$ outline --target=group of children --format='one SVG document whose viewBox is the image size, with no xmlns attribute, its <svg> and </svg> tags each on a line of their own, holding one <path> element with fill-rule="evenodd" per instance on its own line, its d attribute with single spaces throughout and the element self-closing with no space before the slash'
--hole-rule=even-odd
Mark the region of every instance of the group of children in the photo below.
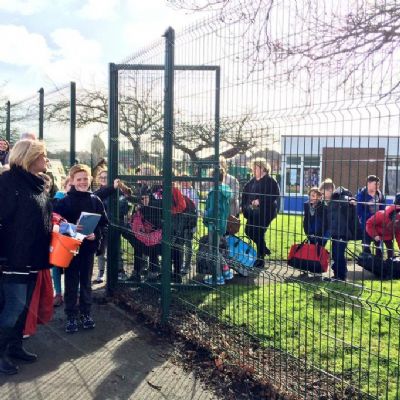
<svg viewBox="0 0 400 400">
<path fill-rule="evenodd" d="M 309 190 L 309 199 L 304 205 L 304 212 L 303 227 L 309 243 L 325 246 L 329 238 L 332 244 L 333 278 L 345 281 L 347 277 L 346 249 L 349 240 L 362 240 L 363 253 L 371 253 L 371 243 L 375 243 L 375 255 L 383 258 L 382 243 L 386 245 L 388 258 L 394 258 L 393 241 L 394 237 L 400 247 L 400 192 L 396 196 L 393 205 L 386 206 L 385 198 L 379 189 L 380 179 L 374 175 L 368 175 L 366 182 L 366 186 L 354 197 L 350 191 L 342 187 L 336 188 L 331 179 L 324 180 L 319 187 L 314 187 Z"/>
<path fill-rule="evenodd" d="M 386 246 L 389 257 L 393 257 L 393 237 L 400 243 L 400 194 L 396 195 L 395 204 L 386 208 L 388 220 L 376 217 L 378 210 L 385 210 L 385 199 L 379 189 L 379 178 L 372 175 L 367 178 L 366 186 L 354 198 L 351 192 L 342 187 L 336 188 L 331 179 L 325 179 L 319 187 L 310 188 L 308 201 L 304 205 L 304 215 L 303 226 L 309 242 L 323 246 L 331 239 L 334 279 L 346 280 L 347 276 L 346 248 L 349 240 L 362 240 L 364 252 L 371 252 L 370 245 L 375 242 L 377 256 L 382 254 L 382 241 Z M 95 324 L 91 316 L 91 281 L 95 255 L 98 255 L 99 274 L 94 282 L 101 283 L 104 275 L 107 223 L 107 212 L 109 197 L 121 188 L 120 209 L 125 217 L 128 212 L 128 198 L 133 193 L 116 178 L 111 187 L 107 185 L 107 172 L 106 167 L 98 173 L 99 188 L 94 192 L 90 192 L 92 177 L 90 168 L 82 163 L 71 167 L 62 192 L 58 192 L 54 195 L 53 204 L 54 211 L 70 222 L 76 222 L 83 211 L 101 214 L 101 219 L 94 233 L 85 238 L 79 252 L 65 272 L 65 299 L 61 294 L 61 285 L 60 270 L 53 267 L 53 276 L 56 295 L 54 301 L 55 306 L 61 305 L 65 300 L 65 312 L 67 316 L 66 332 L 71 333 L 79 330 L 78 315 L 84 329 L 94 328 Z M 208 229 L 210 243 L 219 243 L 220 238 L 226 233 L 228 217 L 231 213 L 233 193 L 230 187 L 223 182 L 227 172 L 221 168 L 219 172 L 219 186 L 210 190 L 205 205 L 203 222 Z M 195 227 L 182 233 L 182 243 L 173 245 L 177 250 L 171 255 L 174 266 L 174 278 L 189 271 L 192 253 L 192 243 Z M 142 214 L 156 226 L 161 225 L 162 218 L 149 203 L 151 199 L 160 200 L 156 197 L 163 191 L 161 186 L 150 188 L 142 185 L 138 202 Z M 187 197 L 194 203 L 197 210 L 199 206 L 198 194 L 191 186 L 189 182 L 184 182 L 179 185 L 180 196 Z M 139 277 L 142 266 L 143 245 L 134 240 L 134 271 Z M 225 280 L 231 278 L 229 271 L 224 273 L 222 265 L 217 266 L 217 284 L 223 284 Z M 149 252 L 150 264 L 158 265 L 158 257 L 161 253 L 159 245 L 158 251 Z M 176 213 L 183 213 L 185 209 L 184 205 L 177 205 L 179 209 Z M 391 234 L 387 228 L 391 221 L 393 228 Z M 212 284 L 212 277 L 207 277 L 205 281 Z M 182 248 L 186 247 L 186 254 L 183 258 Z M 215 211 L 219 218 L 214 219 Z M 156 208 L 160 211 L 160 205 Z"/>
</svg>

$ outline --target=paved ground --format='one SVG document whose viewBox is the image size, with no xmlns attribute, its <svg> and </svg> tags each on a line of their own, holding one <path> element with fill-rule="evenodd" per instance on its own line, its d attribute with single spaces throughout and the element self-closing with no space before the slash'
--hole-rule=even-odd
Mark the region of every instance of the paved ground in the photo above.
<svg viewBox="0 0 400 400">
<path fill-rule="evenodd" d="M 93 331 L 80 331 L 76 334 L 70 335 L 63 332 L 63 311 L 58 309 L 52 322 L 47 327 L 40 327 L 37 334 L 24 342 L 27 349 L 37 352 L 39 359 L 35 364 L 19 364 L 20 370 L 18 375 L 7 377 L 0 375 L 0 400 L 10 400 L 97 399 L 155 399 L 178 399 L 209 400 L 218 398 L 210 391 L 205 389 L 204 385 L 194 377 L 169 361 L 172 349 L 168 343 L 144 327 L 139 326 L 122 311 L 110 304 L 95 305 L 93 314 L 97 325 Z"/>
</svg>

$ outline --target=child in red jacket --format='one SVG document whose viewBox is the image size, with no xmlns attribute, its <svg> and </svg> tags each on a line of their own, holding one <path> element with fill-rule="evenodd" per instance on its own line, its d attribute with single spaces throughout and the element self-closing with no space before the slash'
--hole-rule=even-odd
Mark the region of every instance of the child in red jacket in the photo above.
<svg viewBox="0 0 400 400">
<path fill-rule="evenodd" d="M 400 247 L 400 193 L 396 194 L 394 205 L 390 205 L 383 210 L 379 211 L 373 216 L 367 220 L 366 226 L 366 230 L 369 236 L 373 238 L 376 241 L 383 241 L 387 249 L 388 258 L 394 258 L 393 239 L 395 238 L 399 247 Z"/>
</svg>

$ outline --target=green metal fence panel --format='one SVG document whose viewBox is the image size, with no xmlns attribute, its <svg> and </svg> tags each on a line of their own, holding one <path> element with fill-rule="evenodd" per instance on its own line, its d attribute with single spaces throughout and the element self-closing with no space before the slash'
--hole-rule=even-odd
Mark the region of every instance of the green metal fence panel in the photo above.
<svg viewBox="0 0 400 400">
<path fill-rule="evenodd" d="M 171 269 L 173 281 L 169 292 L 167 276 L 150 281 L 146 275 L 148 257 L 141 252 L 142 281 L 119 280 L 118 289 L 131 285 L 130 302 L 153 318 L 165 320 L 180 334 L 213 352 L 217 366 L 235 365 L 259 383 L 268 383 L 273 392 L 311 399 L 332 398 L 398 399 L 399 389 L 399 331 L 398 256 L 396 194 L 400 192 L 399 168 L 400 150 L 398 90 L 398 47 L 393 20 L 399 13 L 398 1 L 383 4 L 354 1 L 337 4 L 329 1 L 313 2 L 265 1 L 215 2 L 215 15 L 186 29 L 175 36 L 174 115 L 171 191 L 175 188 L 184 193 L 197 193 L 197 226 L 189 232 L 179 233 L 176 215 L 171 215 Z M 131 104 L 136 97 L 144 105 L 146 88 L 158 89 L 158 105 L 162 98 L 161 74 L 143 71 L 157 65 L 163 72 L 164 42 L 159 41 L 123 61 L 126 69 L 121 71 L 123 86 L 133 95 L 124 97 Z M 166 130 L 153 130 L 148 137 L 141 137 L 141 151 L 121 147 L 124 138 L 120 135 L 120 155 L 129 159 L 145 159 L 151 164 L 163 159 L 165 168 L 169 168 L 162 149 L 151 155 L 148 149 L 162 144 Z M 231 194 L 228 213 L 239 216 L 240 228 L 234 237 L 223 232 L 221 245 L 212 227 L 226 221 L 223 199 Z M 136 249 L 128 240 L 121 245 L 125 270 L 131 272 Z M 317 259 L 327 249 L 330 258 L 327 271 L 317 271 L 310 257 L 317 243 Z M 135 187 L 136 182 L 143 180 L 154 183 L 158 175 L 138 176 L 135 170 L 118 175 Z M 143 85 L 135 93 L 128 70 L 134 65 Z M 223 178 L 230 191 L 217 183 L 217 172 L 222 166 L 230 173 Z M 390 223 L 391 234 L 384 237 L 382 229 Z M 218 70 L 200 70 L 199 66 L 218 66 Z"/>
</svg>

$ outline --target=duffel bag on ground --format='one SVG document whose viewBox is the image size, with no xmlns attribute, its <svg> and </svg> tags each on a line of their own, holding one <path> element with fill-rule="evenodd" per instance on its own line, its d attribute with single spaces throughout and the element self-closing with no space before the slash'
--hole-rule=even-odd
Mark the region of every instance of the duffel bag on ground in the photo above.
<svg viewBox="0 0 400 400">
<path fill-rule="evenodd" d="M 327 272 L 328 269 L 330 256 L 328 251 L 323 247 L 317 244 L 312 244 L 304 242 L 299 244 L 295 244 L 291 246 L 288 256 L 288 264 L 294 268 L 314 273 L 320 273 Z"/>
<path fill-rule="evenodd" d="M 381 257 L 366 252 L 362 252 L 357 258 L 357 264 L 366 270 L 372 273 L 379 279 L 400 279 L 400 258 L 397 258 L 385 260 Z"/>
<path fill-rule="evenodd" d="M 255 249 L 250 245 L 238 237 L 233 235 L 226 236 L 227 246 L 227 253 L 226 258 L 229 266 L 241 275 L 244 276 L 248 276 L 249 272 L 254 266 L 257 259 L 257 253 Z"/>
</svg>

